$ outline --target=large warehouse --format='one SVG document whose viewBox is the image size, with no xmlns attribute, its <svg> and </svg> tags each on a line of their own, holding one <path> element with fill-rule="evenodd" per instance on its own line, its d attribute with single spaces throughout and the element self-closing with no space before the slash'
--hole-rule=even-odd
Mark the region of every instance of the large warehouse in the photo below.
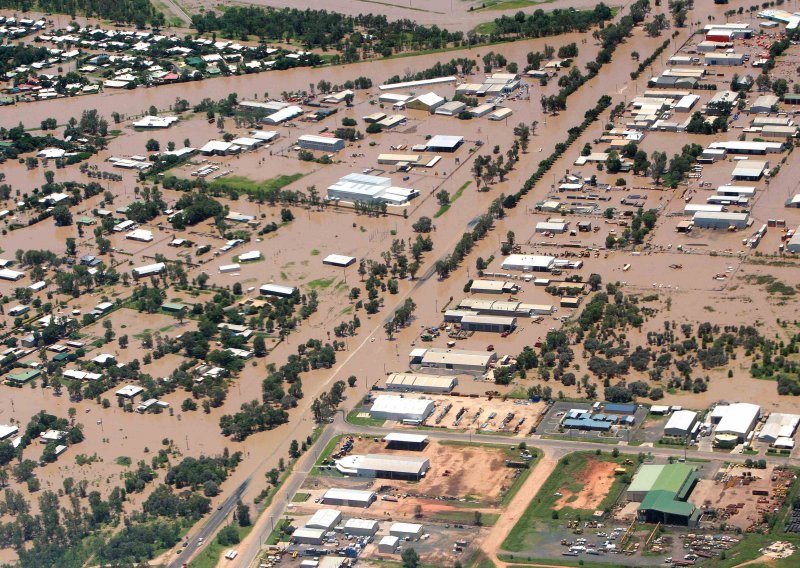
<svg viewBox="0 0 800 568">
<path fill-rule="evenodd" d="M 446 376 L 425 374 L 407 373 L 392 373 L 387 377 L 386 384 L 387 390 L 405 392 L 427 392 L 446 393 L 452 391 L 458 383 L 458 378 L 451 376 Z"/>
<path fill-rule="evenodd" d="M 793 438 L 797 429 L 800 419 L 800 415 L 783 413 L 772 412 L 767 419 L 758 436 L 758 439 L 763 442 L 773 443 L 780 438 Z"/>
<path fill-rule="evenodd" d="M 352 173 L 342 177 L 334 184 L 328 187 L 327 192 L 329 198 L 333 200 L 339 200 L 347 202 L 362 202 L 367 203 L 384 202 L 391 205 L 402 205 L 418 195 L 418 191 L 412 189 L 393 186 L 390 178 L 356 173 Z"/>
<path fill-rule="evenodd" d="M 512 254 L 505 258 L 501 265 L 503 270 L 517 270 L 527 272 L 546 272 L 551 271 L 555 262 L 555 258 L 551 256 L 535 255 Z"/>
<path fill-rule="evenodd" d="M 341 488 L 332 488 L 327 490 L 321 498 L 321 502 L 326 505 L 345 506 L 367 508 L 375 501 L 377 497 L 375 493 L 370 491 L 357 490 Z"/>
<path fill-rule="evenodd" d="M 298 146 L 303 149 L 315 151 L 336 152 L 344 148 L 345 144 L 343 139 L 328 136 L 312 135 L 303 135 L 298 138 Z"/>
<path fill-rule="evenodd" d="M 336 468 L 341 474 L 361 477 L 395 479 L 418 480 L 425 476 L 430 467 L 430 459 L 420 456 L 413 456 L 382 454 L 369 454 L 365 455 L 348 455 L 336 461 Z"/>
<path fill-rule="evenodd" d="M 468 373 L 485 373 L 491 364 L 497 360 L 497 353 L 493 351 L 473 351 L 454 349 L 432 348 L 416 348 L 410 352 L 410 365 L 419 365 L 423 368 L 438 369 Z"/>
<path fill-rule="evenodd" d="M 657 522 L 676 525 L 695 526 L 702 512 L 686 501 L 698 480 L 696 470 L 691 466 L 684 464 L 650 465 L 646 464 L 641 466 L 633 478 L 627 492 L 627 499 L 640 503 L 638 513 L 641 520 L 653 523 Z"/>
<path fill-rule="evenodd" d="M 466 331 L 503 333 L 513 331 L 516 327 L 516 318 L 514 317 L 487 315 L 464 315 L 461 319 L 461 329 Z"/>
<path fill-rule="evenodd" d="M 743 229 L 747 227 L 749 221 L 749 217 L 748 213 L 729 212 L 695 212 L 692 221 L 696 228 L 727 229 L 733 227 L 737 229 Z"/>
<path fill-rule="evenodd" d="M 417 540 L 422 537 L 424 528 L 423 525 L 419 524 L 397 522 L 392 524 L 389 530 L 390 535 L 403 539 L 407 538 L 411 540 Z"/>
<path fill-rule="evenodd" d="M 307 528 L 330 530 L 340 522 L 342 516 L 340 511 L 333 509 L 319 509 L 314 514 L 305 524 L 306 529 Z"/>
<path fill-rule="evenodd" d="M 351 518 L 344 525 L 344 534 L 348 535 L 363 536 L 374 536 L 378 530 L 379 526 L 378 522 L 373 520 L 356 518 Z"/>
<path fill-rule="evenodd" d="M 400 396 L 390 395 L 379 395 L 375 400 L 370 410 L 370 415 L 373 419 L 384 420 L 422 422 L 434 411 L 434 404 L 432 400 L 416 398 L 408 398 Z"/>
<path fill-rule="evenodd" d="M 678 410 L 673 413 L 666 424 L 664 430 L 664 434 L 668 436 L 685 437 L 694 431 L 697 423 L 697 412 L 686 410 Z"/>
<path fill-rule="evenodd" d="M 761 409 L 758 405 L 747 403 L 735 403 L 728 405 L 719 405 L 714 408 L 711 414 L 711 422 L 717 424 L 715 431 L 715 437 L 724 436 L 735 436 L 739 443 L 743 442 L 748 436 L 755 426 L 760 416 Z"/>
</svg>

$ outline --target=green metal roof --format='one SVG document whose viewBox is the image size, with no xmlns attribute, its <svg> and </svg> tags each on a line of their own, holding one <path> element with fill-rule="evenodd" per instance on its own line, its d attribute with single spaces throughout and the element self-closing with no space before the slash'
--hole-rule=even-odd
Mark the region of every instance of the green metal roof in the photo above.
<svg viewBox="0 0 800 568">
<path fill-rule="evenodd" d="M 41 371 L 34 369 L 30 370 L 25 370 L 13 373 L 6 374 L 6 378 L 9 380 L 22 383 L 27 382 L 37 377 L 41 374 Z"/>
<path fill-rule="evenodd" d="M 651 491 L 669 491 L 673 493 L 678 493 L 684 485 L 695 469 L 691 465 L 683 464 L 669 464 L 664 466 L 656 481 L 652 486 Z"/>
<path fill-rule="evenodd" d="M 658 465 L 646 464 L 641 466 L 633 478 L 627 492 L 646 492 L 652 490 L 662 472 L 665 466 L 663 465 Z"/>
<path fill-rule="evenodd" d="M 695 511 L 695 506 L 687 502 L 676 500 L 676 493 L 663 490 L 654 490 L 649 492 L 640 505 L 638 510 L 649 510 L 677 516 L 691 517 Z"/>
</svg>

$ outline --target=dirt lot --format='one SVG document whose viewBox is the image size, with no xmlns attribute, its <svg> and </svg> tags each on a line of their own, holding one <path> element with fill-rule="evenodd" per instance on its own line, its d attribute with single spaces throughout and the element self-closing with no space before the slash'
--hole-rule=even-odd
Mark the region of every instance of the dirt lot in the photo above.
<svg viewBox="0 0 800 568">
<path fill-rule="evenodd" d="M 780 496 L 781 491 L 772 480 L 775 467 L 770 465 L 764 470 L 732 466 L 717 476 L 717 480 L 704 479 L 699 481 L 691 495 L 690 501 L 708 512 L 716 512 L 716 522 L 723 522 L 744 530 L 761 520 L 763 512 L 769 512 L 775 505 L 773 499 Z M 755 496 L 753 491 L 766 491 L 768 496 Z M 741 507 L 734 508 L 734 504 Z"/>
<path fill-rule="evenodd" d="M 430 459 L 430 469 L 425 477 L 418 482 L 411 482 L 382 479 L 375 480 L 374 487 L 385 488 L 387 492 L 406 493 L 419 496 L 478 499 L 489 501 L 497 500 L 513 481 L 515 470 L 504 466 L 504 462 L 513 454 L 504 448 L 485 446 L 450 443 L 432 440 L 422 452 L 399 450 L 387 450 L 386 445 L 382 440 L 369 438 L 356 438 L 352 453 L 359 455 L 374 453 L 395 455 L 422 456 Z"/>
<path fill-rule="evenodd" d="M 602 462 L 589 458 L 584 469 L 580 473 L 579 478 L 585 481 L 581 491 L 573 492 L 567 489 L 561 489 L 562 496 L 556 503 L 556 509 L 561 509 L 568 506 L 574 509 L 594 509 L 598 507 L 610 490 L 614 480 L 613 472 L 617 464 L 610 462 Z"/>
</svg>

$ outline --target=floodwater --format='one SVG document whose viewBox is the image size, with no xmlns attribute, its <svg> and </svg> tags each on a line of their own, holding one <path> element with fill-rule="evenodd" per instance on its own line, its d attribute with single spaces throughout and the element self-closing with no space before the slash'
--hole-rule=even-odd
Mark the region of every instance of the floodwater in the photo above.
<svg viewBox="0 0 800 568">
<path fill-rule="evenodd" d="M 536 85 L 532 84 L 530 101 L 514 101 L 512 123 L 539 121 L 538 133 L 507 180 L 480 194 L 472 183 L 448 213 L 435 220 L 434 251 L 426 255 L 419 281 L 401 281 L 398 295 L 384 295 L 385 307 L 373 317 L 359 312 L 362 325 L 357 335 L 348 339 L 335 367 L 302 375 L 305 397 L 286 425 L 236 444 L 219 436 L 219 416 L 236 411 L 243 402 L 259 398 L 267 361 L 280 365 L 309 338 L 325 339 L 334 325 L 351 317 L 346 291 L 358 278 L 355 269 L 336 269 L 320 264 L 325 254 L 336 253 L 374 259 L 396 239 L 414 237 L 409 225 L 421 215 L 432 216 L 438 207 L 434 199 L 421 195 L 407 222 L 398 216 L 376 219 L 330 209 L 322 212 L 293 208 L 296 220 L 276 233 L 204 262 L 190 276 L 206 270 L 214 283 L 225 285 L 241 282 L 245 288 L 271 280 L 299 285 L 304 292 L 314 288 L 320 293 L 320 308 L 265 359 L 249 362 L 230 389 L 225 405 L 208 413 L 179 411 L 184 392 L 165 397 L 174 412 L 155 415 L 126 414 L 114 406 L 104 410 L 92 400 L 73 403 L 42 388 L 11 391 L 0 401 L 0 421 L 15 419 L 23 424 L 41 408 L 64 417 L 73 406 L 88 438 L 56 462 L 37 470 L 45 487 L 57 487 L 63 475 L 84 476 L 102 493 L 119 484 L 122 468 L 113 462 L 121 455 L 148 460 L 166 436 L 183 455 L 216 454 L 224 447 L 244 452 L 245 460 L 225 485 L 222 498 L 242 481 L 253 478 L 244 500 L 249 503 L 264 486 L 263 474 L 285 456 L 291 439 L 303 440 L 314 428 L 307 406 L 334 381 L 356 375 L 357 387 L 347 391 L 349 408 L 386 374 L 407 368 L 407 353 L 417 340 L 422 325 L 438 325 L 443 307 L 464 296 L 463 285 L 474 275 L 475 258 L 497 256 L 490 269 L 498 270 L 500 241 L 512 229 L 530 252 L 554 249 L 533 234 L 533 224 L 542 216 L 531 207 L 550 192 L 550 179 L 544 180 L 482 240 L 458 270 L 442 283 L 427 269 L 453 248 L 470 221 L 502 193 L 515 191 L 604 92 L 613 95 L 615 104 L 643 89 L 649 74 L 630 84 L 631 52 L 650 54 L 665 38 L 648 38 L 640 30 L 619 49 L 601 74 L 568 99 L 569 110 L 557 116 L 543 116 Z M 377 84 L 392 75 L 425 68 L 438 61 L 466 55 L 478 58 L 490 49 L 478 49 L 332 68 L 294 70 L 123 92 L 0 108 L 0 123 L 37 126 L 46 116 L 79 116 L 83 109 L 96 108 L 107 117 L 114 111 L 137 115 L 152 105 L 165 110 L 178 96 L 195 103 L 206 97 L 221 98 L 234 91 L 242 98 L 304 88 L 322 78 L 334 82 L 367 74 Z M 785 308 L 766 301 L 750 303 L 725 300 L 726 284 L 712 279 L 713 274 L 739 264 L 727 257 L 713 258 L 705 254 L 682 256 L 683 270 L 668 269 L 675 251 L 633 258 L 626 252 L 588 259 L 579 274 L 600 273 L 605 281 L 626 279 L 630 290 L 643 293 L 653 287 L 672 298 L 672 308 L 647 324 L 659 329 L 664 319 L 731 322 L 739 318 L 761 317 L 769 324 Z M 477 120 L 465 122 L 408 111 L 409 128 L 375 137 L 378 147 L 344 150 L 341 163 L 321 168 L 276 155 L 267 158 L 263 151 L 237 159 L 219 158 L 220 163 L 259 180 L 299 172 L 308 175 L 289 187 L 302 190 L 312 183 L 320 190 L 345 173 L 361 169 L 398 140 L 409 143 L 435 132 L 457 131 L 470 141 L 486 140 L 506 151 L 513 138 L 506 125 Z M 144 153 L 144 142 L 151 137 L 181 146 L 185 137 L 197 145 L 220 134 L 203 120 L 194 118 L 161 133 L 134 133 L 127 129 L 90 163 L 100 166 L 108 155 Z M 458 344 L 460 348 L 485 349 L 491 342 L 501 354 L 515 354 L 559 324 L 552 319 L 539 323 L 523 322 L 519 330 L 504 340 L 493 334 L 478 334 Z M 412 179 L 428 192 L 440 186 L 452 193 L 471 178 L 468 143 L 453 157 L 447 157 L 436 171 Z M 576 35 L 517 42 L 490 48 L 523 65 L 526 52 L 577 41 L 583 60 L 592 57 L 598 46 Z M 154 230 L 157 240 L 151 245 L 127 242 L 117 235 L 113 244 L 127 253 L 122 268 L 143 263 L 156 252 L 175 255 L 165 244 L 176 232 Z M 747 380 L 745 369 L 735 369 L 734 382 L 747 388 L 746 399 L 785 408 L 794 401 L 776 398 L 774 382 Z M 416 320 L 388 341 L 382 324 L 407 296 L 417 302 Z M 168 327 L 168 320 L 124 311 L 113 319 L 116 333 Z M 607 113 L 553 166 L 553 184 L 569 169 L 584 144 L 601 136 Z M 708 393 L 700 396 L 670 395 L 687 407 L 727 397 L 732 381 L 713 373 Z M 75 236 L 75 228 L 56 228 L 47 222 L 36 225 L 36 245 L 60 251 L 67 236 Z M 17 164 L 7 164 L 8 182 L 26 192 L 43 183 L 42 168 L 29 172 Z M 233 256 L 252 249 L 262 250 L 264 261 L 244 266 L 238 276 L 219 274 L 218 265 L 229 264 Z M 122 182 L 108 182 L 116 207 L 134 200 L 135 175 L 124 172 Z M 31 248 L 31 231 L 21 230 L 5 235 L 2 245 L 6 258 L 18 248 Z M 275 219 L 279 209 L 243 202 L 226 202 L 234 210 Z M 674 236 L 673 220 L 659 219 L 653 239 L 665 247 Z M 178 234 L 220 243 L 208 223 Z M 553 302 L 542 290 L 526 285 L 519 299 L 533 303 Z M 169 357 L 144 369 L 155 377 L 166 373 L 178 360 Z M 100 460 L 79 470 L 73 459 L 76 454 L 97 455 Z M 352 116 L 369 114 L 365 94 L 358 93 Z M 57 180 L 87 179 L 71 168 L 57 171 Z M 101 299 L 89 296 L 69 303 L 87 310 Z M 584 237 L 601 245 L 610 228 L 602 224 L 603 230 Z M 722 10 L 703 5 L 694 16 L 702 22 L 707 12 L 721 14 Z M 673 197 L 666 192 L 650 198 L 666 207 Z M 98 207 L 102 195 L 80 204 L 83 211 Z M 133 357 L 139 349 L 134 340 L 121 358 Z M 93 250 L 88 236 L 80 242 L 81 253 Z M 797 175 L 795 159 L 787 169 L 787 180 Z M 0 292 L 9 293 L 19 284 L 1 283 Z M 645 140 L 655 148 L 664 138 L 654 135 Z M 751 295 L 742 283 L 733 298 Z M 341 113 L 319 126 L 339 124 Z M 38 457 L 38 449 L 30 448 L 25 457 Z M 177 199 L 177 193 L 165 192 L 168 202 Z M 727 247 L 742 237 L 725 237 Z M 717 301 L 714 313 L 702 308 Z M 683 30 L 676 43 L 682 42 L 689 30 Z M 365 157 L 347 158 L 351 153 L 364 153 Z M 283 137 L 275 147 L 284 148 L 287 142 Z M 606 173 L 597 173 L 601 181 L 609 181 Z M 776 197 L 764 202 L 778 207 Z M 114 293 L 128 294 L 121 285 Z M 445 346 L 442 337 L 432 345 Z M 456 169 L 456 155 L 464 165 Z M 654 74 L 664 65 L 657 61 Z M 524 388 L 534 382 L 519 381 Z"/>
</svg>

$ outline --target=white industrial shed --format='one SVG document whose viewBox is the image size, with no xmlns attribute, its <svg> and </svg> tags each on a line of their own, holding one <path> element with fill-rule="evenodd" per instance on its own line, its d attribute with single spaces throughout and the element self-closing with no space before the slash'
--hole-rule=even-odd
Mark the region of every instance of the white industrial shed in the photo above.
<svg viewBox="0 0 800 568">
<path fill-rule="evenodd" d="M 555 260 L 553 256 L 513 254 L 506 257 L 501 266 L 505 270 L 512 270 L 542 272 L 550 271 L 553 267 Z"/>
<path fill-rule="evenodd" d="M 697 421 L 697 412 L 686 410 L 681 410 L 674 412 L 664 427 L 664 434 L 668 436 L 685 437 L 691 433 Z"/>
<path fill-rule="evenodd" d="M 787 241 L 786 250 L 792 253 L 800 253 L 800 225 L 795 231 L 794 235 Z"/>
<path fill-rule="evenodd" d="M 374 536 L 379 528 L 379 524 L 377 521 L 366 519 L 355 518 L 347 520 L 344 526 L 344 533 L 348 535 L 363 536 Z"/>
<path fill-rule="evenodd" d="M 725 406 L 720 405 L 714 408 L 712 415 L 712 420 L 718 419 L 718 423 L 715 431 L 715 436 L 726 435 L 736 436 L 740 442 L 744 441 L 753 429 L 760 415 L 761 410 L 759 406 L 751 403 L 735 403 Z"/>
<path fill-rule="evenodd" d="M 322 504 L 355 507 L 368 508 L 376 498 L 376 493 L 369 491 L 348 489 L 342 488 L 331 488 L 326 491 L 321 499 Z"/>
<path fill-rule="evenodd" d="M 406 523 L 398 522 L 391 525 L 389 532 L 391 536 L 395 536 L 403 539 L 408 538 L 412 540 L 417 540 L 422 536 L 424 528 L 422 524 Z"/>
<path fill-rule="evenodd" d="M 425 368 L 433 368 L 470 373 L 485 373 L 491 363 L 497 360 L 497 354 L 493 351 L 474 351 L 454 349 L 432 348 L 427 349 L 419 348 L 411 351 L 411 364 L 418 364 Z"/>
<path fill-rule="evenodd" d="M 166 268 L 166 264 L 162 262 L 152 264 L 134 268 L 132 270 L 132 274 L 134 278 L 139 278 L 149 276 L 153 276 L 159 274 Z"/>
<path fill-rule="evenodd" d="M 302 527 L 296 529 L 292 534 L 292 538 L 296 544 L 310 544 L 317 545 L 322 543 L 326 531 L 323 529 Z"/>
<path fill-rule="evenodd" d="M 739 229 L 746 228 L 749 221 L 749 216 L 747 213 L 727 212 L 713 212 L 697 211 L 693 217 L 693 223 L 695 227 L 700 228 L 725 229 L 732 227 Z"/>
<path fill-rule="evenodd" d="M 793 438 L 800 420 L 800 415 L 794 414 L 772 412 L 767 419 L 758 436 L 758 439 L 763 442 L 775 443 L 780 438 Z"/>
<path fill-rule="evenodd" d="M 761 179 L 765 172 L 769 167 L 769 162 L 760 160 L 742 160 L 737 163 L 731 175 L 734 180 L 757 181 Z"/>
<path fill-rule="evenodd" d="M 323 264 L 341 267 L 346 267 L 351 265 L 355 263 L 356 259 L 355 257 L 336 254 L 330 254 L 323 259 Z"/>
<path fill-rule="evenodd" d="M 368 454 L 366 455 L 348 455 L 336 461 L 336 467 L 338 471 L 346 475 L 353 475 L 361 477 L 414 480 L 418 480 L 425 476 L 430 467 L 430 462 L 428 458 L 421 456 L 413 456 L 386 454 Z"/>
<path fill-rule="evenodd" d="M 265 284 L 259 287 L 260 294 L 264 296 L 269 296 L 287 298 L 291 297 L 297 288 L 273 284 Z"/>
<path fill-rule="evenodd" d="M 380 540 L 378 544 L 378 549 L 379 553 L 388 554 L 394 554 L 399 546 L 399 538 L 395 536 L 387 535 Z"/>
<path fill-rule="evenodd" d="M 392 373 L 387 377 L 386 384 L 387 390 L 391 390 L 405 392 L 450 392 L 458 383 L 457 377 L 425 374 L 407 373 Z"/>
<path fill-rule="evenodd" d="M 375 400 L 370 410 L 371 418 L 378 419 L 400 421 L 406 420 L 415 421 L 423 421 L 434 411 L 434 404 L 432 400 L 389 395 L 379 395 Z"/>
<path fill-rule="evenodd" d="M 324 529 L 324 530 L 328 531 L 339 523 L 342 517 L 341 512 L 334 509 L 319 509 L 314 514 L 305 524 L 306 528 Z"/>
</svg>

